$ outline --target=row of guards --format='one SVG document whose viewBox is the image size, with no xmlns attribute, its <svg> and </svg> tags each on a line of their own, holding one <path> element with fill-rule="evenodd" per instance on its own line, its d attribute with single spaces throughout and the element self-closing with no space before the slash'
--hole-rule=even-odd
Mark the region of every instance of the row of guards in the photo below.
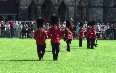
<svg viewBox="0 0 116 73">
<path fill-rule="evenodd" d="M 70 45 L 73 38 L 73 30 L 71 28 L 71 24 L 69 20 L 66 20 L 66 29 L 65 27 L 63 34 L 61 30 L 61 29 L 58 25 L 58 19 L 57 15 L 52 15 L 54 16 L 51 16 L 50 22 L 52 27 L 50 28 L 49 29 L 47 34 L 46 32 L 43 28 L 44 22 L 44 20 L 41 16 L 40 18 L 36 20 L 38 31 L 37 29 L 34 33 L 34 39 L 36 40 L 37 50 L 39 60 L 42 61 L 43 59 L 44 53 L 45 55 L 46 42 L 45 42 L 47 38 L 47 35 L 51 40 L 52 52 L 53 56 L 53 60 L 56 61 L 58 60 L 58 56 L 60 47 L 60 41 L 63 35 L 64 40 L 67 44 L 67 48 L 66 49 L 69 53 L 71 49 L 70 50 Z M 93 26 L 95 25 L 95 21 L 90 21 L 89 23 L 88 21 L 88 26 L 86 35 L 87 41 L 87 49 L 94 49 L 94 45 L 96 48 L 97 44 L 95 44 L 96 36 L 96 32 L 94 27 Z M 79 47 L 82 47 L 82 41 L 84 36 L 84 32 L 83 23 L 80 23 L 79 36 Z"/>
</svg>

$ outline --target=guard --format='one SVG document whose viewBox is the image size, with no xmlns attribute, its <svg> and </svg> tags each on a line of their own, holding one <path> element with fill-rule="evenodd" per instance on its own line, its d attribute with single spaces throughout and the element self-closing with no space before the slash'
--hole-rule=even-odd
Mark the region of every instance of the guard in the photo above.
<svg viewBox="0 0 116 73">
<path fill-rule="evenodd" d="M 43 29 L 44 19 L 40 17 L 40 18 L 36 20 L 38 31 L 37 29 L 34 33 L 34 39 L 36 40 L 37 50 L 38 56 L 40 61 L 44 60 L 43 59 L 43 58 L 45 51 L 46 45 L 45 41 L 47 38 L 47 34 L 45 30 Z"/>
<path fill-rule="evenodd" d="M 87 26 L 88 24 L 86 37 L 87 39 L 87 49 L 94 49 L 96 36 L 96 31 L 94 27 L 95 23 L 95 21 L 92 21 L 88 22 Z"/>
<path fill-rule="evenodd" d="M 55 15 L 51 16 L 51 21 L 50 19 L 51 23 L 51 27 L 48 31 L 48 36 L 51 40 L 52 52 L 53 56 L 53 60 L 56 61 L 58 60 L 58 56 L 60 47 L 60 41 L 62 36 L 62 32 L 60 27 L 58 25 L 58 19 L 56 15 L 54 14 Z"/>
<path fill-rule="evenodd" d="M 73 38 L 73 31 L 71 27 L 70 21 L 68 19 L 66 22 L 66 27 L 64 31 L 64 35 L 63 33 L 64 37 L 64 41 L 66 41 L 67 45 L 67 49 L 66 49 L 69 53 L 70 51 L 70 45 Z"/>
<path fill-rule="evenodd" d="M 84 32 L 83 23 L 80 23 L 79 28 L 80 26 L 79 33 L 79 47 L 82 47 L 82 43 L 84 36 Z"/>
</svg>

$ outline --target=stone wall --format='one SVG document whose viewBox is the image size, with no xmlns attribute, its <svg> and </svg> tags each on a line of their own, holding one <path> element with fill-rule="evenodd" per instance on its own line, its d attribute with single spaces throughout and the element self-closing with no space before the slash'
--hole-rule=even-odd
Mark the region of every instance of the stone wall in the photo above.
<svg viewBox="0 0 116 73">
<path fill-rule="evenodd" d="M 90 0 L 89 13 L 89 20 L 102 21 L 103 21 L 103 0 Z"/>
<path fill-rule="evenodd" d="M 74 20 L 75 16 L 75 10 L 76 8 L 74 7 L 80 5 L 80 2 L 84 2 L 82 4 L 82 6 L 87 6 L 87 11 L 88 9 L 87 14 L 87 20 L 93 20 L 108 21 L 116 21 L 116 0 L 76 0 L 76 2 L 75 4 L 75 0 L 51 0 L 52 3 L 55 9 L 54 10 L 56 11 L 54 11 L 57 15 L 58 13 L 58 9 L 62 1 L 66 4 L 66 18 L 65 16 L 66 20 L 68 18 L 73 18 Z M 25 11 L 28 11 L 28 8 L 30 4 L 32 1 L 32 0 L 24 0 L 20 0 L 20 5 L 19 7 L 22 18 L 22 19 L 26 19 L 28 16 L 28 12 Z M 37 16 L 41 16 L 41 6 L 44 2 L 46 0 L 33 0 L 35 3 L 37 6 Z M 76 11 L 78 11 L 77 9 Z"/>
<path fill-rule="evenodd" d="M 116 0 L 104 0 L 104 4 L 103 2 L 104 6 L 104 16 L 103 14 L 104 18 L 104 21 L 107 22 L 116 22 Z"/>
</svg>

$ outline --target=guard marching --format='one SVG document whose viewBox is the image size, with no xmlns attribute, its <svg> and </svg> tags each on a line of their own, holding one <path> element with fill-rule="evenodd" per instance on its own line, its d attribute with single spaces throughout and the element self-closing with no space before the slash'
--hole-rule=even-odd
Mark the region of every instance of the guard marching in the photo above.
<svg viewBox="0 0 116 73">
<path fill-rule="evenodd" d="M 70 52 L 70 45 L 73 38 L 73 29 L 71 27 L 70 21 L 68 19 L 66 22 L 66 28 L 65 28 L 63 36 L 64 36 L 64 41 L 66 41 L 67 45 L 67 49 L 66 50 Z"/>
<path fill-rule="evenodd" d="M 52 15 L 54 16 L 51 16 L 51 26 L 52 26 L 48 31 L 48 36 L 51 40 L 52 52 L 53 56 L 53 60 L 56 61 L 58 60 L 58 56 L 60 47 L 60 42 L 62 35 L 62 33 L 60 32 L 62 32 L 60 27 L 58 27 L 58 19 L 56 15 Z"/>
<path fill-rule="evenodd" d="M 79 47 L 82 47 L 82 43 L 84 35 L 84 32 L 83 23 L 80 23 L 79 28 L 80 26 L 79 33 Z"/>
<path fill-rule="evenodd" d="M 34 33 L 34 38 L 36 41 L 37 48 L 37 52 L 39 59 L 39 60 L 43 60 L 43 58 L 45 51 L 46 45 L 45 40 L 47 39 L 47 35 L 45 30 L 43 29 L 44 19 L 40 17 L 40 18 L 36 20 L 38 31 L 37 29 Z"/>
<path fill-rule="evenodd" d="M 86 37 L 87 39 L 87 49 L 94 49 L 96 36 L 96 31 L 94 27 L 95 23 L 95 21 L 92 21 L 88 22 L 87 26 L 88 24 Z"/>
</svg>

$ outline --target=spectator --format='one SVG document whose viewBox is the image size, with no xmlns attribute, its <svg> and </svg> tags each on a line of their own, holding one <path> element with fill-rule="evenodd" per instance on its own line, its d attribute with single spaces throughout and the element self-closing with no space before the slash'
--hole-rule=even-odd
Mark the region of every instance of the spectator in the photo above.
<svg viewBox="0 0 116 73">
<path fill-rule="evenodd" d="M 12 39 L 14 34 L 13 33 L 13 26 L 14 22 L 12 20 L 9 22 L 10 26 L 10 36 Z"/>
<path fill-rule="evenodd" d="M 13 26 L 14 32 L 14 37 L 18 37 L 18 22 L 16 20 Z"/>
</svg>

